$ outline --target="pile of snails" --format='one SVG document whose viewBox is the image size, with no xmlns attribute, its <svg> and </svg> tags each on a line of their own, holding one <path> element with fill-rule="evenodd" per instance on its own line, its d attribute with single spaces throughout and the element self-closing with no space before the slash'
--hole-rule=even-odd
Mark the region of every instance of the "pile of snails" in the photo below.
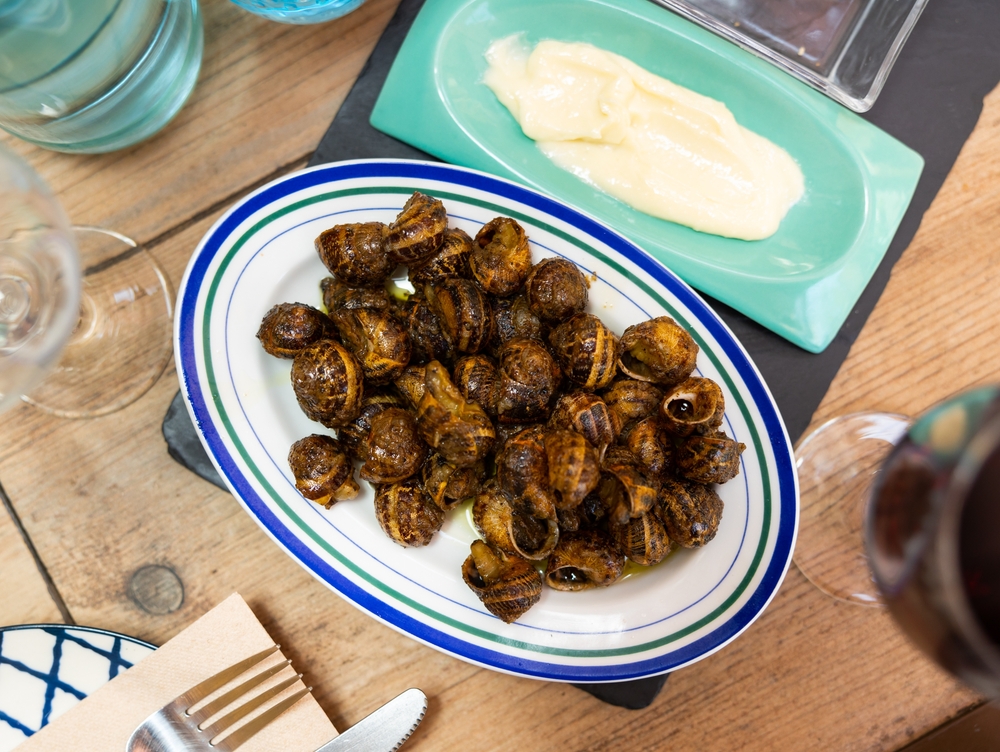
<svg viewBox="0 0 1000 752">
<path fill-rule="evenodd" d="M 533 264 L 526 231 L 513 219 L 501 216 L 485 224 L 474 237 L 449 225 L 442 201 L 414 192 L 392 224 L 376 222 L 336 225 L 315 239 L 316 251 L 331 275 L 320 282 L 324 310 L 302 303 L 281 303 L 267 312 L 257 335 L 267 353 L 292 360 L 291 381 L 299 405 L 308 417 L 337 433 L 308 435 L 291 446 L 288 460 L 299 493 L 326 508 L 360 493 L 355 474 L 374 485 L 376 518 L 387 535 L 404 546 L 425 546 L 455 506 L 472 499 L 472 518 L 480 536 L 462 567 L 462 577 L 489 611 L 509 624 L 540 599 L 543 583 L 564 592 L 606 587 L 622 577 L 627 559 L 642 567 L 659 563 L 676 547 L 702 547 L 715 536 L 724 506 L 714 486 L 737 476 L 744 446 L 721 431 L 725 406 L 719 385 L 693 374 L 699 349 L 690 334 L 666 315 L 628 327 L 619 338 L 588 310 L 588 282 L 575 263 L 552 257 Z M 393 290 L 389 277 L 402 265 L 415 292 L 404 296 Z"/>
</svg>

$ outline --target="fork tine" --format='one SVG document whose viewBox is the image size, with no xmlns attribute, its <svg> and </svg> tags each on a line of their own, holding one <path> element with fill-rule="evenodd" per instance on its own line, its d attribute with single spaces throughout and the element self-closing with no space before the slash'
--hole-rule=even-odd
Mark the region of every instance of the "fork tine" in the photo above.
<svg viewBox="0 0 1000 752">
<path fill-rule="evenodd" d="M 236 687 L 208 703 L 196 712 L 188 714 L 192 722 L 198 725 L 225 708 L 238 698 L 244 695 L 251 689 L 260 684 L 290 665 L 290 659 L 262 671 Z"/>
<path fill-rule="evenodd" d="M 241 745 L 291 707 L 311 691 L 311 687 L 299 690 L 250 721 L 220 741 L 215 747 L 221 752 L 231 752 Z"/>
<path fill-rule="evenodd" d="M 295 683 L 301 678 L 302 674 L 297 674 L 262 692 L 205 728 L 201 729 L 205 734 L 207 738 L 213 738 L 232 726 L 236 722 L 267 702 L 267 701 Z"/>
<path fill-rule="evenodd" d="M 269 656 L 279 649 L 279 645 L 275 645 L 223 670 L 197 685 L 178 697 L 174 702 L 182 707 L 185 712 L 196 703 Z"/>
</svg>

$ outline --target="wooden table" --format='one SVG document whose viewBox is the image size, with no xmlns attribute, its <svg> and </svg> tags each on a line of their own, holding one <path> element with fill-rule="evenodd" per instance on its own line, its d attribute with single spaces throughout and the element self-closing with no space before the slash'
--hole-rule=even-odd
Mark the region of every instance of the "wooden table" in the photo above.
<svg viewBox="0 0 1000 752">
<path fill-rule="evenodd" d="M 913 649 L 885 612 L 838 603 L 817 591 L 793 566 L 768 611 L 730 647 L 672 676 L 660 696 L 647 710 L 627 711 L 604 704 L 571 686 L 516 678 L 478 668 L 425 647 L 365 616 L 302 570 L 261 531 L 232 497 L 179 466 L 167 454 L 159 427 L 178 383 L 172 365 L 150 392 L 127 409 L 93 421 L 60 420 L 23 405 L 3 415 L 0 434 L 0 478 L 10 513 L 0 513 L 0 624 L 71 620 L 163 643 L 233 591 L 240 592 L 314 686 L 315 695 L 338 727 L 348 727 L 402 688 L 419 685 L 430 697 L 430 712 L 407 748 L 414 750 L 728 750 L 895 750 L 981 702 Z M 224 209 L 259 184 L 304 166 L 392 14 L 397 0 L 371 0 L 355 13 L 327 25 L 295 27 L 265 22 L 222 0 L 205 1 L 206 53 L 198 88 L 176 120 L 153 140 L 132 149 L 102 156 L 68 156 L 7 139 L 50 183 L 74 222 L 114 228 L 145 243 L 177 285 L 196 243 Z M 814 419 L 869 407 L 913 414 L 964 387 L 996 380 L 1000 367 L 1000 166 L 1000 90 L 988 96 L 983 116 Z M 183 606 L 163 616 L 145 612 L 127 595 L 131 574 L 149 564 L 167 566 L 184 582 Z"/>
</svg>

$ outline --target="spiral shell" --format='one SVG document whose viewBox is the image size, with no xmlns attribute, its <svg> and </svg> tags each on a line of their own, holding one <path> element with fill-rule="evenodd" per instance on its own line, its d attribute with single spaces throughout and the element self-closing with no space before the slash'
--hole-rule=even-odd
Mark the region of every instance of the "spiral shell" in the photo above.
<svg viewBox="0 0 1000 752">
<path fill-rule="evenodd" d="M 328 311 L 333 312 L 345 309 L 356 309 L 363 308 L 379 310 L 389 308 L 390 303 L 387 292 L 383 286 L 373 287 L 352 287 L 333 277 L 325 277 L 320 281 L 320 286 L 324 305 Z"/>
<path fill-rule="evenodd" d="M 462 572 L 463 579 L 488 610 L 506 623 L 513 623 L 541 599 L 542 575 L 529 561 L 492 550 L 484 541 L 478 540 L 471 545 L 471 554 L 463 563 Z"/>
<path fill-rule="evenodd" d="M 549 472 L 544 440 L 546 429 L 542 426 L 535 426 L 519 433 L 507 441 L 495 457 L 497 485 L 511 498 L 526 500 L 532 507 L 532 512 L 537 518 L 556 519 L 556 498 L 549 484 Z"/>
<path fill-rule="evenodd" d="M 497 353 L 506 342 L 517 337 L 524 337 L 532 339 L 542 339 L 543 333 L 543 328 L 540 320 L 531 310 L 524 295 L 516 295 L 506 298 L 494 298 L 491 303 L 494 316 L 494 322 L 493 333 L 488 344 L 488 350 L 492 353 Z"/>
<path fill-rule="evenodd" d="M 563 258 L 551 257 L 543 260 L 534 266 L 525 283 L 525 294 L 531 310 L 543 321 L 552 323 L 559 322 L 585 310 L 588 302 L 588 288 L 587 281 L 577 265 Z"/>
<path fill-rule="evenodd" d="M 398 264 L 414 264 L 424 260 L 436 253 L 442 243 L 444 232 L 447 227 L 447 213 L 442 202 L 419 192 L 414 192 L 408 200 L 394 222 L 387 228 L 385 236 L 385 248 L 394 266 Z"/>
<path fill-rule="evenodd" d="M 445 511 L 449 511 L 466 499 L 476 496 L 480 491 L 485 472 L 484 463 L 480 462 L 465 466 L 456 466 L 446 460 L 438 453 L 432 453 L 424 463 L 421 474 L 424 490 L 437 505 Z"/>
<path fill-rule="evenodd" d="M 573 508 L 580 504 L 586 496 L 598 486 L 601 473 L 597 450 L 580 434 L 570 430 L 560 429 L 551 429 L 544 434 L 543 441 L 547 457 L 549 486 L 555 492 L 557 509 Z"/>
<path fill-rule="evenodd" d="M 678 473 L 684 478 L 702 483 L 725 483 L 738 475 L 740 466 L 740 455 L 746 448 L 743 443 L 735 441 L 721 432 L 709 436 L 693 435 L 683 440 L 675 451 L 675 460 Z"/>
<path fill-rule="evenodd" d="M 476 235 L 469 261 L 470 274 L 483 290 L 500 298 L 514 294 L 522 287 L 532 268 L 531 254 L 526 233 L 516 221 L 507 217 L 498 217 L 485 224 Z"/>
<path fill-rule="evenodd" d="M 426 285 L 424 291 L 430 309 L 438 318 L 442 332 L 457 352 L 471 354 L 479 352 L 489 340 L 492 332 L 493 320 L 489 301 L 471 280 L 458 278 L 453 278 Z"/>
<path fill-rule="evenodd" d="M 372 416 L 368 437 L 363 445 L 365 452 L 359 474 L 361 479 L 375 483 L 392 483 L 408 478 L 418 472 L 429 452 L 420 435 L 413 414 L 401 407 L 389 407 Z"/>
<path fill-rule="evenodd" d="M 540 341 L 526 338 L 515 338 L 506 343 L 498 354 L 498 373 L 494 389 L 495 409 L 498 421 L 502 423 L 528 423 L 546 420 L 549 416 L 552 401 L 561 382 L 561 373 L 550 353 Z"/>
<path fill-rule="evenodd" d="M 534 516 L 530 505 L 509 499 L 495 483 L 488 483 L 475 498 L 472 511 L 474 525 L 486 542 L 495 549 L 531 560 L 541 560 L 549 555 L 558 542 L 559 530 L 557 518 L 546 519 Z"/>
<path fill-rule="evenodd" d="M 700 377 L 690 377 L 667 391 L 661 403 L 660 412 L 666 429 L 677 436 L 687 436 L 695 432 L 704 434 L 716 432 L 722 424 L 725 410 L 725 400 L 721 389 L 717 383 L 709 379 Z"/>
<path fill-rule="evenodd" d="M 714 538 L 720 524 L 725 504 L 713 487 L 699 483 L 682 480 L 667 480 L 662 484 L 658 497 L 657 509 L 670 538 L 683 547 L 692 548 L 703 546 Z"/>
<path fill-rule="evenodd" d="M 357 287 L 374 285 L 383 282 L 397 265 L 387 254 L 384 242 L 385 225 L 379 222 L 363 223 L 338 225 L 321 233 L 315 240 L 315 247 L 322 262 L 335 277 L 348 285 Z"/>
<path fill-rule="evenodd" d="M 274 356 L 291 360 L 303 348 L 317 341 L 336 337 L 336 329 L 327 315 L 317 309 L 303 303 L 283 303 L 274 306 L 266 313 L 257 332 L 257 336 L 264 350 Z"/>
<path fill-rule="evenodd" d="M 654 507 L 657 496 L 656 487 L 647 480 L 641 472 L 638 462 L 632 453 L 626 449 L 617 446 L 608 451 L 602 466 L 603 470 L 598 488 L 598 492 L 613 524 L 624 525 L 629 520 L 647 512 Z"/>
<path fill-rule="evenodd" d="M 610 410 L 602 398 L 590 392 L 576 391 L 558 397 L 547 424 L 553 428 L 562 428 L 576 431 L 585 437 L 598 451 L 599 457 L 603 457 L 607 447 L 614 443 L 620 430 L 620 426 L 617 415 Z"/>
<path fill-rule="evenodd" d="M 449 362 L 454 359 L 456 352 L 453 342 L 446 333 L 437 315 L 433 312 L 425 299 L 420 296 L 414 296 L 409 300 L 405 310 L 405 320 L 411 344 L 411 363 L 422 364 L 434 360 Z"/>
<path fill-rule="evenodd" d="M 567 378 L 584 390 L 592 391 L 607 386 L 615 376 L 617 357 L 617 338 L 595 315 L 580 312 L 558 325 L 548 336 L 557 360 Z"/>
<path fill-rule="evenodd" d="M 619 343 L 618 360 L 621 370 L 633 378 L 669 386 L 678 383 L 688 377 L 694 370 L 699 349 L 691 335 L 668 316 L 661 316 L 629 327 L 625 330 Z"/>
<path fill-rule="evenodd" d="M 623 433 L 619 440 L 621 445 L 628 449 L 636 459 L 644 475 L 648 478 L 662 478 L 673 469 L 673 446 L 659 417 L 654 415 L 634 422 Z"/>
<path fill-rule="evenodd" d="M 610 531 L 617 545 L 627 558 L 642 566 L 651 566 L 663 560 L 674 547 L 663 523 L 653 510 L 631 519 L 623 525 L 612 526 Z"/>
<path fill-rule="evenodd" d="M 428 283 L 451 277 L 468 277 L 468 262 L 472 249 L 472 238 L 461 229 L 448 228 L 444 231 L 441 245 L 437 252 L 426 260 L 416 265 L 411 264 L 408 268 L 408 278 L 416 290 Z"/>
<path fill-rule="evenodd" d="M 331 317 L 340 333 L 343 342 L 360 363 L 367 383 L 374 385 L 392 382 L 408 364 L 411 356 L 411 344 L 406 327 L 393 317 L 388 308 L 380 309 L 359 308 L 355 309 L 340 309 L 332 312 Z"/>
<path fill-rule="evenodd" d="M 444 512 L 432 502 L 416 479 L 410 478 L 396 483 L 380 485 L 377 489 L 374 502 L 377 521 L 387 535 L 396 542 L 404 546 L 417 547 L 427 545 L 437 531 L 441 529 L 444 521 Z"/>
<path fill-rule="evenodd" d="M 624 570 L 625 557 L 608 534 L 595 528 L 562 534 L 556 548 L 549 557 L 545 574 L 545 583 L 555 589 L 565 591 L 578 591 L 606 587 L 620 579 Z"/>
<path fill-rule="evenodd" d="M 479 405 L 465 399 L 452 382 L 446 369 L 437 360 L 425 365 L 424 390 L 417 409 L 418 428 L 425 441 L 450 462 L 456 465 L 468 465 L 483 460 L 495 442 L 495 432 L 489 418 Z"/>
<path fill-rule="evenodd" d="M 337 430 L 338 439 L 345 449 L 352 457 L 359 459 L 367 455 L 367 449 L 364 445 L 369 435 L 372 417 L 390 407 L 404 407 L 404 400 L 395 393 L 384 388 L 374 388 L 365 391 L 357 417 Z"/>
<path fill-rule="evenodd" d="M 321 340 L 299 351 L 293 361 L 291 371 L 292 386 L 299 406 L 308 417 L 326 426 L 335 428 L 345 425 L 357 417 L 363 396 L 363 373 L 360 365 L 352 354 L 342 345 L 332 340 Z"/>
<path fill-rule="evenodd" d="M 453 381 L 465 398 L 479 405 L 491 417 L 496 417 L 496 391 L 498 374 L 496 364 L 489 356 L 478 354 L 463 357 L 456 361 L 453 372 Z"/>
<path fill-rule="evenodd" d="M 337 440 L 325 435 L 314 434 L 293 443 L 288 456 L 288 462 L 294 478 L 297 490 L 306 498 L 329 509 L 335 502 L 355 498 L 360 490 L 353 477 L 353 463 L 345 450 Z"/>
<path fill-rule="evenodd" d="M 640 381 L 627 377 L 617 379 L 602 393 L 602 397 L 609 409 L 616 417 L 621 430 L 631 422 L 656 414 L 664 393 L 662 388 L 650 382 Z"/>
</svg>

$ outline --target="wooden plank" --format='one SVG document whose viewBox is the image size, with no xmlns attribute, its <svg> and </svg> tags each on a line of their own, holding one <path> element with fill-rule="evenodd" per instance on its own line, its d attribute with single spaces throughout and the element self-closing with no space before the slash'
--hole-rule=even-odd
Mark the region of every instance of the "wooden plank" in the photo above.
<svg viewBox="0 0 1000 752">
<path fill-rule="evenodd" d="M 3 585 L 0 600 L 0 626 L 33 623 L 63 623 L 59 609 L 49 592 L 47 584 L 38 567 L 16 524 L 6 509 L 0 506 L 0 581 Z"/>
</svg>

